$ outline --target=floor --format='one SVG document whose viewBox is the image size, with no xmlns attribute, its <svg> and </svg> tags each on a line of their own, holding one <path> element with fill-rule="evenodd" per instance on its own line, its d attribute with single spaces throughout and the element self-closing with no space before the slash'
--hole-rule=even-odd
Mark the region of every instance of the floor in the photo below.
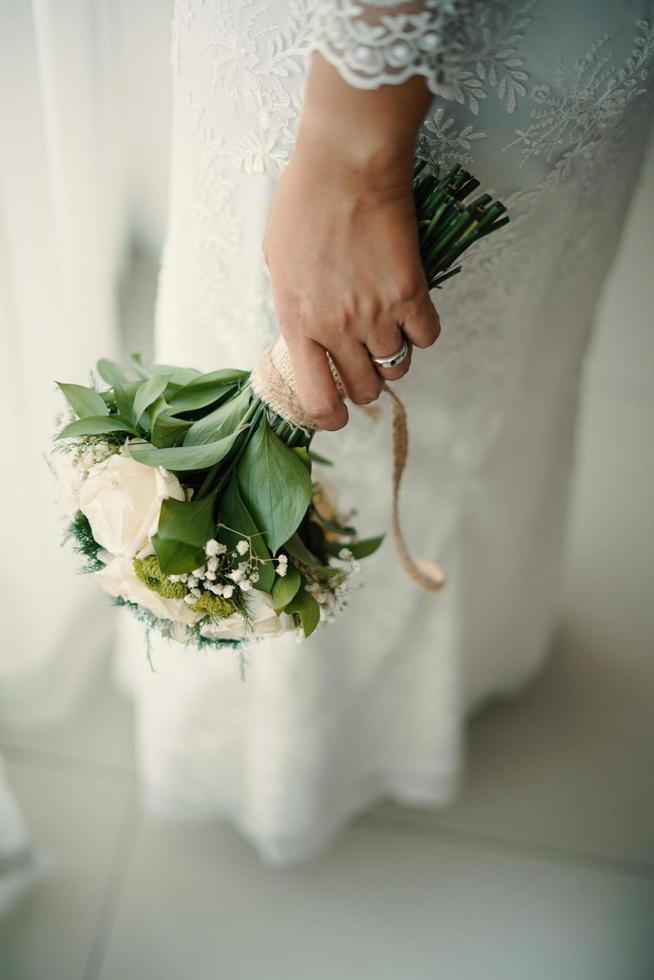
<svg viewBox="0 0 654 980">
<path fill-rule="evenodd" d="M 0 924 L 0 980 L 262 980 L 398 980 L 552 980 L 650 980 L 654 975 L 654 683 L 652 579 L 654 444 L 649 436 L 654 409 L 654 333 L 651 329 L 654 169 L 650 164 L 634 206 L 618 260 L 606 292 L 585 379 L 578 468 L 566 572 L 565 607 L 552 661 L 538 683 L 516 700 L 489 708 L 471 724 L 467 783 L 458 803 L 436 814 L 382 805 L 348 829 L 320 862 L 286 871 L 266 869 L 236 834 L 223 826 L 191 830 L 146 819 L 139 812 L 134 782 L 130 706 L 111 684 L 105 661 L 99 664 L 88 696 L 66 722 L 0 732 L 0 745 L 13 785 L 48 868 L 42 881 Z"/>
</svg>

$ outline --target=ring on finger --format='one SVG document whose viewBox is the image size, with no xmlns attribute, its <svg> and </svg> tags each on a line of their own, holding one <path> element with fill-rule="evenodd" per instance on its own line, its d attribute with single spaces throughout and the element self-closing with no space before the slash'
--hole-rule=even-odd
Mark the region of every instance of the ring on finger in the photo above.
<svg viewBox="0 0 654 980">
<path fill-rule="evenodd" d="M 404 339 L 402 346 L 396 353 L 388 356 L 376 356 L 370 353 L 370 358 L 376 366 L 387 369 L 391 369 L 400 365 L 406 358 L 409 352 L 409 346 L 408 341 Z"/>
</svg>

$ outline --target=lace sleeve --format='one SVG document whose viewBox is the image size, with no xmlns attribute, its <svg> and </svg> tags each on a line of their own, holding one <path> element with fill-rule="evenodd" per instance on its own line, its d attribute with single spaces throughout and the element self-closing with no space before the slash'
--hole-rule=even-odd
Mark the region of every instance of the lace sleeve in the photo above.
<svg viewBox="0 0 654 980">
<path fill-rule="evenodd" d="M 455 40 L 458 0 L 318 0 L 317 20 L 311 47 L 334 66 L 348 83 L 357 88 L 373 89 L 385 84 L 398 84 L 417 74 L 425 76 L 430 90 L 439 95 L 452 98 L 452 89 L 448 67 L 452 52 L 450 44 L 447 58 L 445 40 Z"/>
</svg>

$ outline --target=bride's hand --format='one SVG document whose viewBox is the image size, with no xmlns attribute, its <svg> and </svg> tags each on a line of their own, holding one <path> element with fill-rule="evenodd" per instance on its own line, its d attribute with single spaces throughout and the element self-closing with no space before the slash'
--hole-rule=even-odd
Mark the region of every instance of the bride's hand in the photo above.
<svg viewBox="0 0 654 980">
<path fill-rule="evenodd" d="M 304 113 L 294 155 L 278 184 L 269 219 L 263 249 L 271 275 L 276 313 L 292 359 L 300 404 L 323 428 L 338 429 L 347 422 L 347 411 L 339 397 L 325 353 L 329 351 L 350 400 L 361 405 L 377 399 L 384 382 L 404 376 L 410 364 L 410 354 L 397 368 L 376 368 L 369 356 L 389 356 L 398 352 L 406 335 L 410 346 L 427 347 L 434 343 L 440 331 L 439 319 L 429 297 L 420 257 L 411 181 L 416 131 L 425 109 L 425 86 L 419 78 L 389 91 L 364 92 L 347 87 L 334 70 L 323 62 L 313 66 L 307 90 Z M 349 90 L 337 97 L 338 111 L 331 112 L 331 101 L 341 89 Z M 349 105 L 348 112 L 342 107 L 345 96 Z"/>
</svg>

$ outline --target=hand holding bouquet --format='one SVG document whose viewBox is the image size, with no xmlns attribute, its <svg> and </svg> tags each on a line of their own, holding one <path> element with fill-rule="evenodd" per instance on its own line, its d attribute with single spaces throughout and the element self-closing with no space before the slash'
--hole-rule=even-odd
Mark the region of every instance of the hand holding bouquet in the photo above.
<svg viewBox="0 0 654 980">
<path fill-rule="evenodd" d="M 330 621 L 344 604 L 360 559 L 374 553 L 383 537 L 361 540 L 347 515 L 339 514 L 332 489 L 314 473 L 314 465 L 327 463 L 311 449 L 314 429 L 295 399 L 294 380 L 283 342 L 266 352 L 252 373 L 225 368 L 203 374 L 195 369 L 144 363 L 135 355 L 128 370 L 106 359 L 97 363 L 100 382 L 91 387 L 68 384 L 59 385 L 74 416 L 57 435 L 54 457 L 62 502 L 71 519 L 69 534 L 96 580 L 150 628 L 167 637 L 200 645 L 233 645 L 253 637 L 294 630 L 308 637 L 322 619 Z M 480 183 L 458 166 L 440 180 L 418 162 L 413 180 L 422 258 L 430 289 L 460 271 L 452 264 L 471 243 L 505 223 L 504 206 L 484 194 L 466 205 L 462 202 Z M 423 573 L 412 563 L 398 527 L 398 492 L 406 455 L 406 421 L 400 400 L 386 387 L 393 399 L 395 448 L 393 532 L 404 566 L 421 585 L 436 589 L 443 583 L 441 572 Z"/>
</svg>

